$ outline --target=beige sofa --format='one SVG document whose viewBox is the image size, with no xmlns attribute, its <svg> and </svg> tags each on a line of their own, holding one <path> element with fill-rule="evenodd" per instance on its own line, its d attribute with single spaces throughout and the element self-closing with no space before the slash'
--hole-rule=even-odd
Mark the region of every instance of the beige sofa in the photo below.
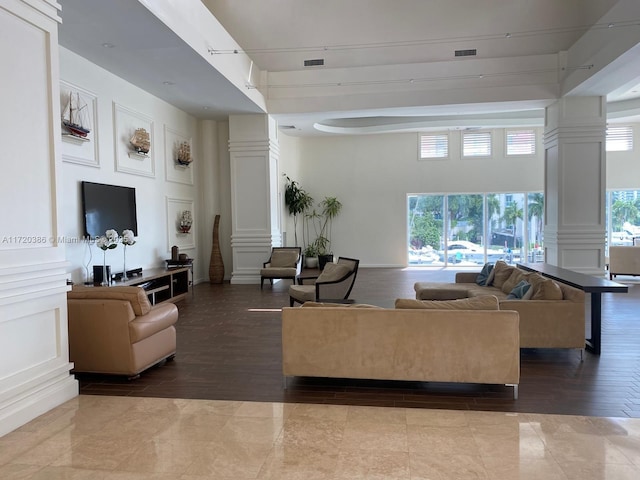
<svg viewBox="0 0 640 480">
<path fill-rule="evenodd" d="M 609 264 L 608 268 L 610 280 L 612 279 L 617 275 L 640 275 L 640 246 L 609 246 Z"/>
<path fill-rule="evenodd" d="M 168 302 L 151 306 L 142 287 L 89 287 L 75 286 L 67 295 L 70 359 L 74 364 L 74 371 L 106 374 L 123 375 L 133 378 L 150 367 L 166 359 L 173 358 L 176 352 L 176 330 L 174 326 L 178 318 L 178 311 L 175 304 Z"/>
<path fill-rule="evenodd" d="M 473 297 L 485 295 L 496 295 L 499 300 L 500 310 L 511 310 L 519 312 L 520 324 L 520 348 L 574 348 L 583 349 L 585 345 L 585 295 L 582 290 L 544 278 L 540 274 L 527 272 L 500 261 L 496 262 L 494 282 L 489 286 L 481 286 L 476 283 L 478 272 L 457 272 L 454 283 L 417 282 L 414 286 L 417 300 L 431 300 Z M 520 280 L 530 280 L 532 284 L 531 299 L 507 299 L 508 294 Z"/>
<path fill-rule="evenodd" d="M 436 310 L 357 308 L 345 306 L 308 308 L 306 304 L 298 308 L 284 307 L 282 313 L 282 339 L 283 375 L 288 376 L 301 376 L 392 380 L 502 384 L 513 385 L 515 399 L 520 376 L 519 322 L 517 312 L 492 310 Z"/>
</svg>

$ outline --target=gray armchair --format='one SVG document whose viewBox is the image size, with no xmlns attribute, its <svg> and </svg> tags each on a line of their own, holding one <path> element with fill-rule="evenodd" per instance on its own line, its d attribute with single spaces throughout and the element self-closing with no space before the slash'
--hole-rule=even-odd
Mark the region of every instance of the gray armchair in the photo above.
<svg viewBox="0 0 640 480">
<path fill-rule="evenodd" d="M 291 279 L 295 284 L 295 280 L 301 269 L 301 247 L 273 247 L 269 260 L 263 264 L 263 267 L 260 272 L 261 276 L 261 290 L 263 286 L 264 279 L 268 279 L 273 286 L 273 279 Z"/>
<path fill-rule="evenodd" d="M 359 260 L 345 257 L 339 257 L 337 263 L 327 263 L 321 273 L 312 284 L 294 285 L 290 286 L 289 290 L 290 300 L 290 306 L 293 306 L 295 302 L 302 303 L 309 301 L 313 301 L 320 302 L 328 300 L 341 300 L 348 299 L 356 279 L 359 264 Z"/>
</svg>

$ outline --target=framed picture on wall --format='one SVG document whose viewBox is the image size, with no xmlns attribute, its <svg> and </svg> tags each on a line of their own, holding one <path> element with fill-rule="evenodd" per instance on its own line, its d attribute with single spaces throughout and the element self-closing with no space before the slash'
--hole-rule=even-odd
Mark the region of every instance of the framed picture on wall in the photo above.
<svg viewBox="0 0 640 480">
<path fill-rule="evenodd" d="M 72 163 L 94 167 L 99 167 L 98 129 L 97 98 L 96 94 L 69 82 L 60 80 L 60 103 L 62 140 L 61 155 L 64 162 Z"/>
<path fill-rule="evenodd" d="M 149 116 L 113 102 L 114 126 L 114 135 L 115 169 L 119 172 L 151 177 L 155 177 L 154 144 L 154 122 Z"/>
<path fill-rule="evenodd" d="M 194 162 L 192 146 L 192 138 L 166 125 L 164 127 L 165 155 L 165 160 L 166 180 L 172 182 L 180 183 L 190 185 L 194 185 Z"/>
<path fill-rule="evenodd" d="M 166 197 L 167 240 L 167 251 L 170 251 L 172 246 L 178 246 L 180 250 L 187 249 L 195 249 L 196 225 L 194 221 L 195 218 L 194 203 L 193 199 L 174 198 Z"/>
</svg>

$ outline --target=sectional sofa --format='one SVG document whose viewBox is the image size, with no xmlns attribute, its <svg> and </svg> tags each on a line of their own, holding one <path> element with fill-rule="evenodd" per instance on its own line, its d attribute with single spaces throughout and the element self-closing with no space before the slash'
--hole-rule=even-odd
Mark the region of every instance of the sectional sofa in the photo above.
<svg viewBox="0 0 640 480">
<path fill-rule="evenodd" d="M 499 260 L 482 286 L 478 280 L 480 272 L 457 272 L 454 283 L 417 282 L 414 286 L 417 300 L 441 300 L 474 297 L 486 295 L 494 295 L 498 298 L 500 310 L 518 311 L 520 320 L 520 348 L 572 348 L 583 349 L 585 345 L 585 295 L 583 291 L 565 284 L 559 283 L 532 272 L 527 272 Z M 521 281 L 529 283 L 530 287 L 522 298 L 515 298 L 511 293 Z"/>
<path fill-rule="evenodd" d="M 520 373 L 519 314 L 514 311 L 499 311 L 496 297 L 471 300 L 475 305 L 465 306 L 465 310 L 361 308 L 343 305 L 331 306 L 306 302 L 303 307 L 284 307 L 282 313 L 282 337 L 283 373 L 285 377 L 300 376 L 392 380 L 500 384 L 513 385 L 516 399 Z"/>
</svg>

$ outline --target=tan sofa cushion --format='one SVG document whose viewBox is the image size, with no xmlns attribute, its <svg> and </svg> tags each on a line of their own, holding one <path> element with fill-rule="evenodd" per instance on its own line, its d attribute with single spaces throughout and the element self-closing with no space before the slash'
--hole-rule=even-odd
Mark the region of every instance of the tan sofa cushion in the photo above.
<svg viewBox="0 0 640 480">
<path fill-rule="evenodd" d="M 530 300 L 563 300 L 563 293 L 561 287 L 557 282 L 538 274 L 533 274 L 529 276 L 529 282 L 531 283 L 533 292 Z"/>
<path fill-rule="evenodd" d="M 512 291 L 514 287 L 520 283 L 520 281 L 525 280 L 528 282 L 529 273 L 526 272 L 517 268 L 513 268 L 511 275 L 508 278 L 503 284 L 501 288 L 502 292 L 508 294 Z"/>
<path fill-rule="evenodd" d="M 353 303 L 355 304 L 332 303 L 316 302 L 312 301 L 308 301 L 304 303 L 303 302 L 302 307 L 306 308 L 331 307 L 336 307 L 359 308 L 373 308 L 380 309 L 384 307 L 366 304 L 361 304 Z"/>
<path fill-rule="evenodd" d="M 298 252 L 291 250 L 281 251 L 283 250 L 273 250 L 270 263 L 271 267 L 295 267 L 298 259 Z"/>
<path fill-rule="evenodd" d="M 319 282 L 326 282 L 337 281 L 341 279 L 351 271 L 351 269 L 345 265 L 331 263 L 327 263 L 324 268 L 322 272 L 318 277 L 316 281 Z"/>
<path fill-rule="evenodd" d="M 143 288 L 136 286 L 94 287 L 75 285 L 67 294 L 67 299 L 101 299 L 124 300 L 129 301 L 136 316 L 146 315 L 151 309 L 151 305 Z"/>
<path fill-rule="evenodd" d="M 493 295 L 485 295 L 476 297 L 442 301 L 436 300 L 428 300 L 424 301 L 411 299 L 396 299 L 395 304 L 395 309 L 427 309 L 450 310 L 499 310 L 499 305 L 498 298 Z"/>
<path fill-rule="evenodd" d="M 497 261 L 494 267 L 493 271 L 495 271 L 493 281 L 491 285 L 499 289 L 502 289 L 503 284 L 507 281 L 512 274 L 515 267 L 509 265 L 503 261 Z"/>
</svg>

